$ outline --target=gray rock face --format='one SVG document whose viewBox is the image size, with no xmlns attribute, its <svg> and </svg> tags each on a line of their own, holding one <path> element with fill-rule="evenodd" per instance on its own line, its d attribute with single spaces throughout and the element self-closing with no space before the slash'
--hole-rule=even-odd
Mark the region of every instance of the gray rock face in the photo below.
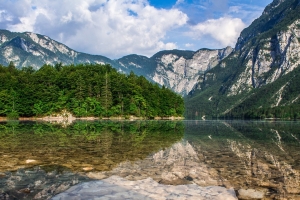
<svg viewBox="0 0 300 200">
<path fill-rule="evenodd" d="M 176 92 L 185 95 L 189 93 L 193 88 L 198 81 L 200 75 L 213 68 L 223 59 L 227 57 L 233 50 L 230 46 L 226 48 L 217 50 L 201 49 L 194 53 L 191 58 L 186 58 L 182 56 L 173 54 L 171 53 L 165 54 L 158 58 L 156 58 L 157 66 L 154 73 L 152 78 L 155 82 L 166 86 Z"/>
<path fill-rule="evenodd" d="M 142 75 L 146 77 L 154 82 L 167 87 L 178 93 L 183 95 L 187 95 L 195 86 L 195 85 L 202 74 L 218 65 L 222 59 L 226 58 L 233 50 L 231 47 L 226 47 L 226 48 L 217 50 L 201 49 L 195 52 L 190 51 L 172 50 L 166 51 L 162 51 L 149 58 L 143 56 L 133 55 L 126 56 L 122 58 L 117 60 L 118 64 L 126 71 L 128 72 L 131 70 L 137 74 Z"/>
<path fill-rule="evenodd" d="M 28 32 L 22 33 L 17 33 L 11 32 L 4 30 L 0 30 L 0 64 L 7 65 L 12 61 L 16 67 L 20 68 L 30 66 L 38 70 L 42 65 L 47 64 L 53 65 L 57 63 L 69 64 L 84 63 L 95 63 L 102 64 L 107 63 L 117 67 L 115 62 L 103 56 L 96 56 L 78 52 L 71 49 L 65 45 L 58 42 L 46 36 Z"/>
<path fill-rule="evenodd" d="M 235 53 L 232 57 L 238 59 L 240 63 L 240 68 L 243 68 L 234 81 L 234 83 L 230 86 L 228 96 L 231 96 L 239 94 L 245 91 L 249 91 L 254 88 L 258 88 L 264 85 L 274 82 L 280 77 L 292 71 L 300 65 L 300 18 L 299 20 L 300 5 L 298 1 L 292 0 L 275 0 L 266 7 L 262 15 L 257 19 L 247 28 L 243 30 L 239 38 L 235 47 Z"/>
<path fill-rule="evenodd" d="M 262 86 L 273 82 L 283 75 L 288 73 L 292 71 L 300 65 L 300 20 L 295 20 L 292 24 L 288 26 L 287 30 L 278 32 L 273 36 L 260 41 L 259 45 L 255 46 L 251 46 L 247 45 L 243 46 L 240 51 L 242 52 L 239 56 L 237 51 L 234 56 L 244 57 L 245 63 L 245 68 L 239 76 L 233 85 L 229 88 L 229 96 L 236 95 L 246 90 L 250 90 L 253 88 L 257 88 Z"/>
</svg>

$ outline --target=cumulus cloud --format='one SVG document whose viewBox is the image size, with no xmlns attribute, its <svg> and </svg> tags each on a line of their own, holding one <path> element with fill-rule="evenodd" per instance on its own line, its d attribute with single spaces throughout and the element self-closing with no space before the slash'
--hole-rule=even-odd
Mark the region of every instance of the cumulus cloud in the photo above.
<svg viewBox="0 0 300 200">
<path fill-rule="evenodd" d="M 168 9 L 158 9 L 150 5 L 147 0 L 68 0 L 60 1 L 38 0 L 14 0 L 0 6 L 2 25 L 5 18 L 3 13 L 7 16 L 13 16 L 10 20 L 6 20 L 5 25 L 7 29 L 20 32 L 29 31 L 44 34 L 62 42 L 77 50 L 94 54 L 106 55 L 112 58 L 117 58 L 123 55 L 133 53 L 137 53 L 147 55 L 151 55 L 162 49 L 173 49 L 178 47 L 175 42 L 164 43 L 164 38 L 169 31 L 186 24 L 188 20 L 187 15 L 176 8 Z"/>
<path fill-rule="evenodd" d="M 191 27 L 191 31 L 189 34 L 196 38 L 201 39 L 205 36 L 209 36 L 219 43 L 222 46 L 234 46 L 240 33 L 245 27 L 245 25 L 241 19 L 237 18 L 226 17 L 222 17 L 218 19 L 210 19 L 204 22 L 203 22 Z"/>
</svg>

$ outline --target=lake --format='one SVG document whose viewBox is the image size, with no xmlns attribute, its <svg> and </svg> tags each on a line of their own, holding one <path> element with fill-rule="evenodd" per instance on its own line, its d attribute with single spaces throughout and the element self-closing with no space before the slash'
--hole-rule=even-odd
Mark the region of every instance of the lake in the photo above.
<svg viewBox="0 0 300 200">
<path fill-rule="evenodd" d="M 164 185 L 180 186 L 189 185 L 205 187 L 218 186 L 234 191 L 239 199 L 244 199 L 248 197 L 262 197 L 266 199 L 298 199 L 300 194 L 300 123 L 292 121 L 283 122 L 277 121 L 77 121 L 67 126 L 58 124 L 30 121 L 9 121 L 0 123 L 0 199 L 48 199 L 59 193 L 63 192 L 71 186 L 89 182 L 93 180 L 104 180 L 114 177 L 120 177 L 130 181 L 140 181 L 144 180 L 153 181 L 159 186 Z"/>
</svg>

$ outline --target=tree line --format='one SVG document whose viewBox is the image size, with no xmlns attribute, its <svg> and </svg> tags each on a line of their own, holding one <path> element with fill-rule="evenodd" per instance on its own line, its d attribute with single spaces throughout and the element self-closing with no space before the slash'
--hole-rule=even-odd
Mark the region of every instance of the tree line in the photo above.
<svg viewBox="0 0 300 200">
<path fill-rule="evenodd" d="M 158 116 L 162 117 L 175 116 L 182 116 L 184 111 L 184 103 L 181 96 L 164 87 L 149 82 L 145 77 L 136 75 L 132 72 L 128 75 L 120 73 L 109 65 L 95 64 L 89 64 L 67 65 L 57 64 L 53 66 L 45 64 L 38 71 L 30 67 L 16 68 L 12 62 L 7 67 L 0 65 L 0 116 L 6 116 L 12 118 L 16 118 L 20 116 L 27 117 L 31 117 L 35 116 L 40 117 L 58 113 L 63 110 L 67 110 L 77 117 L 104 117 L 121 116 L 125 117 L 132 115 L 139 117 L 152 118 Z"/>
</svg>

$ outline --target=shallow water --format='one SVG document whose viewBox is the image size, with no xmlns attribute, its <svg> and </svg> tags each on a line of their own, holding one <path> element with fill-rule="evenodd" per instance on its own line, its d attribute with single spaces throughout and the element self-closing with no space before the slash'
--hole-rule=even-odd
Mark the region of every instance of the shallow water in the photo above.
<svg viewBox="0 0 300 200">
<path fill-rule="evenodd" d="M 222 179 L 224 184 L 232 186 L 237 190 L 242 189 L 256 189 L 265 193 L 265 198 L 274 199 L 299 199 L 300 189 L 300 126 L 299 122 L 254 121 L 247 121 L 195 122 L 192 121 L 185 124 L 185 140 L 189 141 L 196 150 L 203 163 L 217 172 L 217 176 Z"/>
<path fill-rule="evenodd" d="M 124 121 L 79 121 L 66 127 L 55 124 L 36 122 L 9 121 L 0 123 L 0 187 L 1 199 L 30 199 L 34 198 L 46 199 L 65 190 L 73 185 L 93 179 L 104 179 L 115 175 L 120 176 L 128 180 L 142 180 L 150 177 L 159 183 L 177 185 L 194 183 L 200 186 L 222 186 L 235 189 L 238 196 L 242 198 L 242 191 L 249 191 L 253 189 L 263 194 L 265 199 L 284 199 L 299 198 L 300 192 L 300 122 L 250 121 L 139 121 L 134 122 Z"/>
</svg>

